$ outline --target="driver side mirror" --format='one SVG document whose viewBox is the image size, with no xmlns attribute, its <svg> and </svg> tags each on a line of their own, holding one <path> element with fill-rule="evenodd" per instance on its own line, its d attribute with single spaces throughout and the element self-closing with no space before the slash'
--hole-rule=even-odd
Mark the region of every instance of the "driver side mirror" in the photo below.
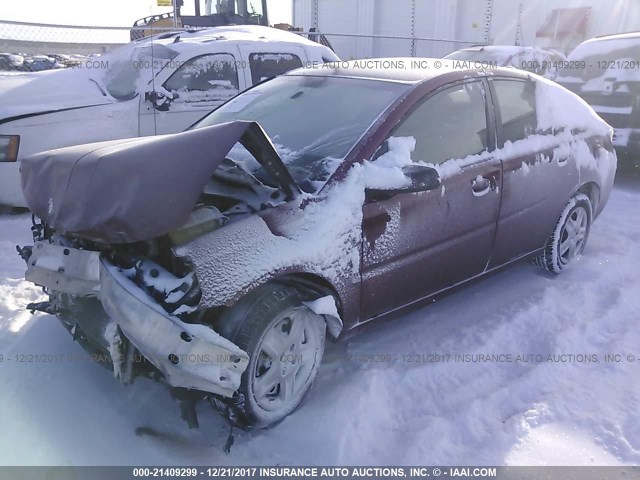
<svg viewBox="0 0 640 480">
<path fill-rule="evenodd" d="M 145 92 L 145 101 L 151 102 L 154 108 L 159 111 L 168 111 L 169 107 L 171 103 L 174 99 L 174 95 L 170 92 L 162 88 L 159 90 L 151 90 Z"/>
<path fill-rule="evenodd" d="M 366 202 L 374 202 L 388 199 L 400 194 L 415 193 L 430 191 L 438 188 L 441 184 L 439 173 L 434 168 L 423 165 L 411 164 L 402 168 L 402 172 L 411 182 L 405 186 L 392 189 L 380 189 L 374 188 L 365 190 Z"/>
</svg>

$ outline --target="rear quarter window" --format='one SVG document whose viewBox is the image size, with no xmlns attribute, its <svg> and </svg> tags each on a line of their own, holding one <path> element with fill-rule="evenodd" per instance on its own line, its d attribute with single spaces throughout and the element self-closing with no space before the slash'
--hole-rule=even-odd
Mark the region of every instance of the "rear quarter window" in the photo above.
<svg viewBox="0 0 640 480">
<path fill-rule="evenodd" d="M 252 79 L 252 84 L 256 84 L 268 78 L 280 75 L 294 69 L 300 68 L 304 65 L 301 60 L 297 55 L 290 53 L 253 53 L 249 55 L 249 61 Z"/>
</svg>

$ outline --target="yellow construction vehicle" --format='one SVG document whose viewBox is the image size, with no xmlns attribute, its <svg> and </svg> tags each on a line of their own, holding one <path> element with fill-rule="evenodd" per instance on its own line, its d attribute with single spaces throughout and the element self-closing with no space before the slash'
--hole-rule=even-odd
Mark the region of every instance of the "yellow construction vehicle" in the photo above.
<svg viewBox="0 0 640 480">
<path fill-rule="evenodd" d="M 167 4 L 173 6 L 173 11 L 161 14 L 153 15 L 137 20 L 130 32 L 131 41 L 160 32 L 156 29 L 169 28 L 187 28 L 192 27 L 196 28 L 232 25 L 258 25 L 269 26 L 267 7 L 267 0 L 204 0 L 204 14 L 202 14 L 201 5 L 202 0 L 194 0 L 195 15 L 182 15 L 181 10 L 184 5 L 184 0 L 173 0 Z"/>
</svg>

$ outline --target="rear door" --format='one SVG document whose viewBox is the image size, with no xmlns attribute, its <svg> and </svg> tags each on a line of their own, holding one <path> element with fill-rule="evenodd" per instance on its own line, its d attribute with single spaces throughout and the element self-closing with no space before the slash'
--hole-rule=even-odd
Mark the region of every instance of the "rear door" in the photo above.
<svg viewBox="0 0 640 480">
<path fill-rule="evenodd" d="M 490 155 L 494 145 L 493 113 L 486 103 L 485 83 L 478 79 L 445 86 L 417 105 L 391 135 L 395 138 L 410 137 L 417 141 L 412 160 L 438 165 L 441 172 L 442 187 L 433 191 L 398 195 L 390 199 L 364 205 L 362 259 L 362 319 L 368 319 L 415 301 L 482 273 L 491 255 L 500 203 L 501 163 Z"/>
<path fill-rule="evenodd" d="M 536 107 L 536 83 L 527 80 L 508 78 L 494 78 L 489 81 L 495 105 L 499 154 L 503 162 L 503 192 L 494 252 L 489 268 L 496 267 L 533 252 L 543 247 L 578 180 L 577 170 L 571 159 L 571 146 L 552 132 L 539 132 Z"/>
</svg>

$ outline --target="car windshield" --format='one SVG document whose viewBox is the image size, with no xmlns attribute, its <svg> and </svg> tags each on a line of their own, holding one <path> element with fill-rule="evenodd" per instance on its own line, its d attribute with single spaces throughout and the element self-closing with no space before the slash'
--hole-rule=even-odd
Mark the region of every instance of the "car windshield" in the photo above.
<svg viewBox="0 0 640 480">
<path fill-rule="evenodd" d="M 236 120 L 253 121 L 258 122 L 270 137 L 295 180 L 306 192 L 315 192 L 319 190 L 350 150 L 385 109 L 396 99 L 409 89 L 409 85 L 385 81 L 305 75 L 287 75 L 269 81 L 234 98 L 201 120 L 194 128 L 209 126 Z M 260 168 L 254 164 L 250 169 L 260 178 Z M 229 158 L 242 162 L 242 158 L 235 159 L 233 150 Z M 237 152 L 238 158 L 243 156 Z"/>
<path fill-rule="evenodd" d="M 588 42 L 578 46 L 567 56 L 567 68 L 558 70 L 557 82 L 565 83 L 583 83 L 606 76 L 622 80 L 625 75 L 636 76 L 638 60 L 638 52 L 640 48 L 640 38 L 631 38 L 627 39 L 616 39 Z"/>
<path fill-rule="evenodd" d="M 102 82 L 111 96 L 119 100 L 127 100 L 133 98 L 151 79 L 160 70 L 171 60 L 177 56 L 178 52 L 159 43 L 149 43 L 139 44 L 134 42 L 113 51 L 101 57 L 99 64 L 107 66 L 103 75 Z"/>
</svg>

